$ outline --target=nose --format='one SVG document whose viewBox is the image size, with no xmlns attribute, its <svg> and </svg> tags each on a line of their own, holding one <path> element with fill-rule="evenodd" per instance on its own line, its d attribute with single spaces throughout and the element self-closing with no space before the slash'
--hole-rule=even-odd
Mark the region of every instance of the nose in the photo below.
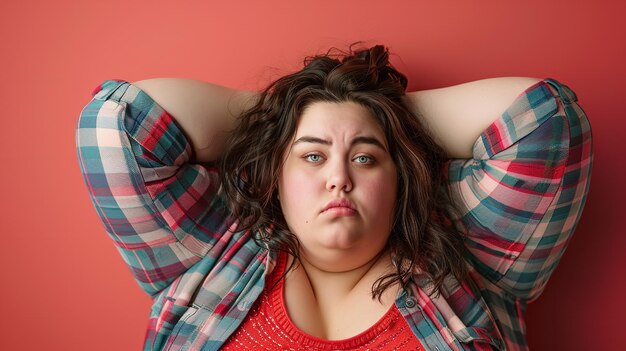
<svg viewBox="0 0 626 351">
<path fill-rule="evenodd" d="M 349 166 L 344 163 L 339 161 L 328 165 L 328 171 L 327 178 L 326 187 L 328 191 L 332 191 L 337 190 L 347 192 L 351 191 L 353 186 L 350 174 Z"/>
</svg>

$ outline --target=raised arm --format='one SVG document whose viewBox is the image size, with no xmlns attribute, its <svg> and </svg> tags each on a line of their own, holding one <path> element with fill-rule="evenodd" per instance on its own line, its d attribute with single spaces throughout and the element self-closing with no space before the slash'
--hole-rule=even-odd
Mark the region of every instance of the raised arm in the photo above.
<svg viewBox="0 0 626 351">
<path fill-rule="evenodd" d="M 218 169 L 212 165 L 203 163 L 214 159 L 219 153 L 222 144 L 212 139 L 233 127 L 234 115 L 244 108 L 243 101 L 251 94 L 200 82 L 172 79 L 155 79 L 131 84 L 122 80 L 106 80 L 92 92 L 93 98 L 80 113 L 76 129 L 76 144 L 79 163 L 91 200 L 106 230 L 141 287 L 152 296 L 168 286 L 190 267 L 207 257 L 217 262 L 228 250 L 230 244 L 246 242 L 246 234 L 236 234 L 224 197 L 220 190 Z M 252 252 L 258 248 L 245 246 Z"/>
<path fill-rule="evenodd" d="M 467 229 L 465 243 L 469 250 L 469 261 L 477 271 L 494 284 L 511 295 L 528 302 L 538 297 L 563 253 L 581 215 L 589 185 L 592 160 L 591 129 L 585 113 L 578 104 L 576 94 L 568 87 L 553 79 L 538 80 L 531 78 L 497 78 L 468 83 L 448 88 L 412 93 L 410 101 L 453 159 L 449 161 L 447 173 L 451 193 L 462 211 L 462 219 Z"/>
<path fill-rule="evenodd" d="M 541 80 L 537 78 L 517 77 L 501 77 L 479 80 L 443 88 L 418 91 L 407 93 L 405 102 L 430 128 L 439 144 L 443 146 L 450 158 L 470 158 L 472 154 L 472 146 L 482 132 L 495 120 L 500 116 L 523 91 Z"/>
<path fill-rule="evenodd" d="M 259 92 L 239 90 L 197 80 L 174 78 L 152 78 L 131 83 L 141 89 L 153 99 L 175 119 L 189 140 L 194 151 L 190 162 L 207 162 L 215 160 L 222 153 L 224 136 L 234 128 L 239 115 L 246 109 L 252 106 L 259 94 Z"/>
</svg>

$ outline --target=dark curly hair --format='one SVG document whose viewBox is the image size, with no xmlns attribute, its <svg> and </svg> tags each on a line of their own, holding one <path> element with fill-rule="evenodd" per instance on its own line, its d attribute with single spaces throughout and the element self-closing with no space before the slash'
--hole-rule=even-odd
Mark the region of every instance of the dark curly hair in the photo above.
<svg viewBox="0 0 626 351">
<path fill-rule="evenodd" d="M 289 230 L 277 198 L 277 185 L 284 155 L 296 131 L 298 120 L 305 108 L 315 102 L 352 102 L 360 104 L 370 111 L 382 128 L 390 148 L 389 152 L 398 170 L 398 184 L 393 226 L 387 243 L 396 271 L 380 277 L 372 286 L 372 296 L 380 298 L 384 291 L 396 283 L 407 284 L 418 270 L 433 282 L 433 293 L 438 293 L 445 277 L 452 273 L 460 282 L 466 280 L 467 270 L 461 229 L 453 218 L 457 218 L 443 171 L 446 156 L 444 150 L 435 142 L 427 129 L 402 101 L 406 92 L 407 78 L 390 64 L 388 49 L 381 45 L 364 49 L 352 50 L 359 42 L 350 45 L 348 53 L 332 48 L 325 54 L 305 57 L 303 69 L 274 81 L 262 92 L 256 104 L 241 115 L 238 126 L 228 138 L 226 151 L 220 161 L 222 183 L 234 215 L 239 222 L 241 230 L 253 230 L 255 240 L 268 246 L 270 250 L 286 250 L 299 261 L 299 241 Z"/>
</svg>

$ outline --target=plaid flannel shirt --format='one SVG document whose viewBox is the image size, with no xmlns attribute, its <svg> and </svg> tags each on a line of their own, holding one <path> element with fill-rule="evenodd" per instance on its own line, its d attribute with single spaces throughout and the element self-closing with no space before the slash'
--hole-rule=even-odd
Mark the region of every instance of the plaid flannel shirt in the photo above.
<svg viewBox="0 0 626 351">
<path fill-rule="evenodd" d="M 142 90 L 123 80 L 106 80 L 93 91 L 93 97 L 78 117 L 76 138 L 79 163 L 92 202 L 106 230 L 139 284 L 153 298 L 144 350 L 217 350 L 238 327 L 264 288 L 265 278 L 274 268 L 278 256 L 252 241 L 252 233 L 238 230 L 230 215 L 214 164 L 190 164 L 191 145 L 174 119 Z M 430 285 L 421 278 L 397 296 L 396 305 L 423 346 L 430 350 L 480 350 L 495 349 L 526 350 L 524 315 L 526 305 L 540 294 L 563 253 L 579 219 L 589 186 L 592 158 L 591 132 L 589 123 L 572 90 L 553 79 L 545 79 L 524 91 L 503 114 L 482 133 L 473 145 L 473 158 L 449 160 L 447 171 L 450 189 L 463 212 L 471 280 L 461 284 L 452 277 L 446 280 L 440 298 L 430 298 L 427 293 Z M 463 326 L 450 322 L 453 318 L 460 320 Z"/>
</svg>

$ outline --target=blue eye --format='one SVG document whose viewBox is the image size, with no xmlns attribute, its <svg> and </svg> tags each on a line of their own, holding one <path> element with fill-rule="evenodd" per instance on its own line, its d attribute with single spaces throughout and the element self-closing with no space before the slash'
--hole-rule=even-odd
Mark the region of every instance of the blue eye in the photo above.
<svg viewBox="0 0 626 351">
<path fill-rule="evenodd" d="M 360 155 L 362 156 L 357 156 L 354 160 L 358 163 L 364 164 L 368 164 L 373 162 L 372 158 L 368 156 Z"/>
<path fill-rule="evenodd" d="M 316 154 L 309 154 L 304 157 L 307 161 L 316 163 L 317 162 L 321 161 L 321 156 Z"/>
</svg>

